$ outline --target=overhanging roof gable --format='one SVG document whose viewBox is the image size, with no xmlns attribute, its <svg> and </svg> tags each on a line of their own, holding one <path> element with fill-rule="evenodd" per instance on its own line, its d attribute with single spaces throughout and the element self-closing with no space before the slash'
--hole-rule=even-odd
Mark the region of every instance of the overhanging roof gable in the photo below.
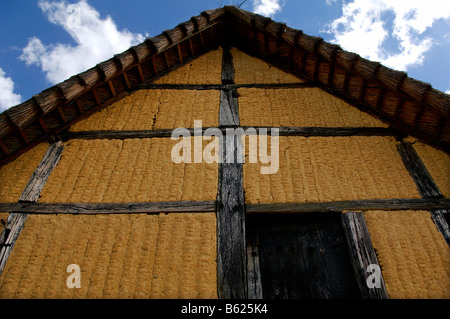
<svg viewBox="0 0 450 319">
<path fill-rule="evenodd" d="M 376 62 L 370 61 L 317 37 L 313 37 L 268 18 L 230 6 L 218 9 L 205 11 L 178 26 L 129 49 L 124 52 L 38 94 L 29 100 L 11 108 L 0 114 L 0 165 L 7 163 L 37 144 L 55 136 L 73 124 L 153 81 L 204 53 L 223 45 L 235 47 L 248 54 L 259 58 L 287 72 L 298 76 L 368 113 L 376 116 L 405 134 L 414 136 L 426 143 L 450 153 L 450 95 L 434 89 L 431 85 L 408 77 L 406 73 L 393 70 Z"/>
</svg>

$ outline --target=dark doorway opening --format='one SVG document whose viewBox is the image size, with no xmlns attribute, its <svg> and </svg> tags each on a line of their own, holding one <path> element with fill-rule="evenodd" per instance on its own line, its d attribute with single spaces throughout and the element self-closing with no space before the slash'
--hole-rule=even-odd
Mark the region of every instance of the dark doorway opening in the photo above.
<svg viewBox="0 0 450 319">
<path fill-rule="evenodd" d="M 329 213 L 293 214 L 273 214 L 249 214 L 246 218 L 246 223 L 248 262 L 248 289 L 250 298 L 285 299 L 300 299 L 305 298 L 318 299 L 361 298 L 348 251 L 340 214 Z"/>
</svg>

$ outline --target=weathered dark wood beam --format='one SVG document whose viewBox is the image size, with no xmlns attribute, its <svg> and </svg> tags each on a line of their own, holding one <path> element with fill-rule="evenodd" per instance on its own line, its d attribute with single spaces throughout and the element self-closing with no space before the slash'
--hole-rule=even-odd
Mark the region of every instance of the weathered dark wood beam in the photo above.
<svg viewBox="0 0 450 319">
<path fill-rule="evenodd" d="M 196 212 L 215 212 L 216 206 L 216 201 L 170 201 L 168 202 L 146 202 L 124 203 L 40 203 L 32 202 L 10 203 L 0 203 L 0 211 L 13 211 L 17 214 L 129 214 L 169 213 Z"/>
<path fill-rule="evenodd" d="M 45 184 L 53 169 L 58 163 L 61 157 L 64 148 L 61 141 L 57 141 L 57 142 L 50 144 L 49 148 L 38 166 L 34 172 L 30 180 L 26 186 L 20 198 L 19 202 L 37 202 L 39 198 L 39 195 Z"/>
<path fill-rule="evenodd" d="M 28 183 L 20 197 L 19 202 L 23 202 L 22 205 L 26 203 L 36 203 L 43 188 L 51 172 L 58 163 L 62 153 L 63 147 L 60 141 L 50 144 L 46 153 L 30 179 Z M 20 233 L 23 228 L 29 213 L 18 213 L 13 209 L 3 210 L 10 213 L 4 229 L 0 237 L 0 274 L 2 273 L 10 254 Z M 15 203 L 19 205 L 22 203 Z"/>
<path fill-rule="evenodd" d="M 442 194 L 437 186 L 423 163 L 411 144 L 407 142 L 402 141 L 397 144 L 397 148 L 406 168 L 416 184 L 419 192 L 423 198 L 443 198 Z"/>
<path fill-rule="evenodd" d="M 398 136 L 399 132 L 391 128 L 381 128 L 363 127 L 359 128 L 345 127 L 337 127 L 333 128 L 325 127 L 264 127 L 230 126 L 235 129 L 242 128 L 244 135 L 250 135 L 254 134 L 255 130 L 248 130 L 249 128 L 256 129 L 256 134 L 264 134 L 271 135 L 273 129 L 278 130 L 278 136 L 299 136 L 310 137 L 315 136 L 319 137 L 354 136 Z M 158 130 L 117 131 L 93 131 L 65 132 L 58 135 L 61 139 L 65 141 L 73 139 L 122 139 L 171 137 L 173 129 L 160 129 Z M 227 114 L 230 121 L 234 123 L 238 114 L 232 113 L 230 108 Z M 208 135 L 208 127 L 202 127 L 202 135 Z M 218 129 L 224 134 L 226 134 L 226 128 L 222 127 Z M 192 136 L 194 133 L 194 128 L 187 128 Z M 225 114 L 221 117 L 226 118 Z"/>
<path fill-rule="evenodd" d="M 406 168 L 414 181 L 422 198 L 427 199 L 443 199 L 444 197 L 417 153 L 414 148 L 409 142 L 401 141 L 397 145 L 398 150 Z M 443 214 L 450 214 L 450 207 L 442 207 L 444 208 L 430 209 L 431 217 L 436 226 L 441 233 L 449 246 L 450 246 L 450 228 Z"/>
<path fill-rule="evenodd" d="M 387 210 L 391 211 L 398 210 L 422 210 L 445 209 L 450 209 L 450 199 L 377 199 L 373 200 L 357 200 L 326 202 L 300 203 L 284 203 L 262 204 L 246 204 L 246 213 L 297 213 L 320 212 L 331 212 L 354 211 L 381 210 Z"/>
<path fill-rule="evenodd" d="M 349 250 L 351 257 L 352 264 L 356 277 L 359 288 L 364 299 L 389 299 L 389 298 L 379 264 L 364 217 L 364 212 L 347 212 L 340 215 Z M 372 278 L 368 278 L 372 275 L 373 267 L 378 267 L 375 271 L 380 270 L 379 273 L 375 273 L 375 275 L 379 275 L 375 282 L 378 285 L 369 284 L 368 281 L 372 281 Z"/>
<path fill-rule="evenodd" d="M 247 231 L 247 279 L 248 285 L 247 287 L 248 299 L 263 299 L 263 292 L 261 274 L 260 266 L 259 241 L 259 234 L 254 227 L 250 227 Z"/>
<path fill-rule="evenodd" d="M 217 200 L 217 267 L 218 297 L 224 299 L 242 299 L 247 297 L 247 280 L 246 275 L 247 271 L 246 250 L 244 195 L 243 184 L 243 164 L 237 160 L 241 150 L 240 139 L 233 136 L 228 135 L 220 138 L 220 151 L 221 160 L 219 166 L 219 178 Z M 219 117 L 219 127 L 226 127 L 239 125 L 238 106 L 237 99 L 233 95 L 233 91 L 226 91 L 222 90 L 221 95 Z M 234 70 L 231 56 L 228 45 L 223 47 L 222 83 L 234 83 Z"/>
<path fill-rule="evenodd" d="M 155 89 L 159 90 L 163 89 L 172 90 L 233 90 L 241 88 L 250 88 L 273 89 L 301 88 L 314 88 L 316 85 L 312 83 L 264 83 L 242 84 L 163 84 L 147 83 L 143 83 L 135 86 L 132 90 L 141 89 Z"/>
</svg>

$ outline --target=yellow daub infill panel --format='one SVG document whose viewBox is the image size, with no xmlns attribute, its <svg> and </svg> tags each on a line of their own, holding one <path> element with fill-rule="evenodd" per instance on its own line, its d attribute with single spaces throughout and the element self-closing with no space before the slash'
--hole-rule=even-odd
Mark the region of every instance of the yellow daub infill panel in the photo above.
<svg viewBox="0 0 450 319">
<path fill-rule="evenodd" d="M 104 140 L 73 140 L 67 143 L 58 166 L 54 169 L 42 191 L 40 201 L 48 203 L 53 202 L 88 202 L 92 203 L 111 202 L 143 202 L 193 200 L 191 201 L 215 200 L 217 194 L 218 172 L 218 163 L 183 163 L 175 164 L 172 160 L 172 147 L 179 142 L 168 138 L 152 138 L 150 139 Z"/>
<path fill-rule="evenodd" d="M 394 299 L 415 298 L 450 298 L 450 252 L 442 234 L 438 230 L 432 220 L 429 211 L 367 211 L 365 215 L 366 223 L 376 251 L 389 296 Z"/>
<path fill-rule="evenodd" d="M 220 49 L 211 51 L 189 62 L 178 69 L 171 72 L 154 82 L 158 84 L 221 84 L 222 51 L 222 49 Z"/>
<path fill-rule="evenodd" d="M 216 219 L 214 213 L 174 213 L 170 214 L 77 215 L 30 215 L 0 278 L 0 298 L 87 298 L 91 299 L 104 298 L 217 298 L 216 267 Z M 80 288 L 68 288 L 66 282 L 71 273 L 66 272 L 69 264 L 77 264 L 80 268 Z"/>
<path fill-rule="evenodd" d="M 194 120 L 202 120 L 203 127 L 218 127 L 220 96 L 220 92 L 216 90 L 156 90 L 140 90 L 124 98 L 71 127 L 69 131 L 116 130 L 138 130 L 171 129 L 179 127 L 184 127 L 189 128 L 194 126 Z"/>
<path fill-rule="evenodd" d="M 235 71 L 235 76 L 234 80 L 236 84 L 270 83 L 272 84 L 279 83 L 304 83 L 306 81 L 280 70 L 257 58 L 252 57 L 234 48 L 231 48 L 233 63 Z"/>
<path fill-rule="evenodd" d="M 445 197 L 450 198 L 450 156 L 444 152 L 422 143 L 416 142 L 413 146 L 433 179 L 440 190 Z"/>
<path fill-rule="evenodd" d="M 253 88 L 247 89 L 239 89 L 239 112 L 241 125 L 248 126 L 278 126 L 325 127 L 388 127 L 383 122 L 353 107 L 341 100 L 318 88 L 271 89 L 257 89 Z"/>
<path fill-rule="evenodd" d="M 277 172 L 273 174 L 261 174 L 261 167 L 274 166 L 276 155 L 270 160 L 271 164 L 262 164 L 259 157 L 257 163 L 251 163 L 247 155 L 244 166 L 244 181 L 245 199 L 247 203 L 321 202 L 351 200 L 403 198 L 420 198 L 416 186 L 405 168 L 396 148 L 396 144 L 394 138 L 384 137 L 293 137 L 279 136 L 279 167 Z M 247 140 L 246 145 L 247 152 L 249 143 Z M 269 155 L 272 154 L 269 146 Z"/>
<path fill-rule="evenodd" d="M 28 151 L 12 162 L 0 168 L 0 202 L 17 202 L 30 179 L 46 152 L 49 145 L 48 143 L 42 143 Z"/>
</svg>

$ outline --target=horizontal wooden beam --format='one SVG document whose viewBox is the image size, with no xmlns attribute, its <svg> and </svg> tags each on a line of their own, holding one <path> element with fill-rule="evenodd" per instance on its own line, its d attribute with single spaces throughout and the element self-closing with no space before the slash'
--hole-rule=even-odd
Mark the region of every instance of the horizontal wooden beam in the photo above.
<svg viewBox="0 0 450 319">
<path fill-rule="evenodd" d="M 104 214 L 147 213 L 180 212 L 215 212 L 216 206 L 216 201 L 170 201 L 168 202 L 147 202 L 125 203 L 0 203 L 0 211 L 7 212 L 41 214 Z"/>
<path fill-rule="evenodd" d="M 235 129 L 242 128 L 244 135 L 264 134 L 272 135 L 271 129 L 277 129 L 280 136 L 302 136 L 309 137 L 316 136 L 320 137 L 349 136 L 396 136 L 400 134 L 397 130 L 390 128 L 356 127 L 336 127 L 332 128 L 328 127 L 266 127 L 254 126 L 256 127 L 230 125 L 232 126 L 228 126 Z M 162 129 L 158 130 L 147 130 L 125 131 L 93 131 L 65 132 L 58 135 L 65 141 L 72 139 L 124 139 L 143 138 L 166 137 L 171 137 L 174 129 Z M 202 134 L 209 136 L 218 130 L 209 131 L 207 126 L 202 129 Z M 222 127 L 218 129 L 224 134 L 226 134 L 226 128 Z M 191 135 L 194 133 L 194 128 L 187 128 Z M 251 130 L 253 127 L 257 131 Z"/>
<path fill-rule="evenodd" d="M 161 89 L 172 90 L 230 90 L 242 88 L 250 88 L 273 89 L 300 88 L 311 88 L 316 86 L 315 84 L 308 82 L 304 83 L 263 83 L 241 84 L 232 84 L 228 83 L 222 84 L 165 84 L 145 83 L 139 84 L 133 87 L 133 90 L 140 89 L 156 89 L 163 90 Z"/>
<path fill-rule="evenodd" d="M 445 209 L 450 209 L 450 199 L 376 199 L 374 200 L 355 200 L 330 202 L 296 203 L 284 203 L 262 204 L 246 204 L 246 209 L 247 213 L 266 213 L 270 212 L 277 213 L 298 213 L 321 212 L 363 211 L 372 210 L 422 210 Z"/>
</svg>

